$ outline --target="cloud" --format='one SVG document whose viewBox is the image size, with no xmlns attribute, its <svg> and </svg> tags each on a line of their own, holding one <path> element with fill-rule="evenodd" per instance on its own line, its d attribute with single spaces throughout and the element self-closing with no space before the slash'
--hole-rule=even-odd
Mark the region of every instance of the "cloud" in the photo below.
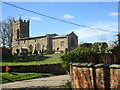
<svg viewBox="0 0 120 90">
<path fill-rule="evenodd" d="M 69 33 L 73 31 L 74 31 L 77 36 L 78 36 L 78 40 L 80 41 L 81 40 L 85 40 L 86 39 L 88 41 L 92 39 L 96 39 L 94 38 L 98 39 L 96 38 L 101 38 L 101 35 L 106 37 L 106 35 L 114 34 L 116 34 L 112 32 L 114 31 L 117 32 L 118 30 L 118 26 L 117 25 L 119 24 L 116 23 L 104 22 L 105 23 L 101 22 L 97 22 L 99 23 L 96 22 L 94 23 L 92 23 L 90 27 L 92 27 L 92 29 L 90 29 L 82 27 L 78 28 L 79 29 L 70 30 Z M 108 32 L 106 31 L 96 30 L 97 28 L 102 29 L 110 31 Z M 109 38 L 108 36 L 107 38 Z M 94 25 L 96 26 L 93 26 Z"/>
<path fill-rule="evenodd" d="M 116 12 L 111 12 L 110 14 L 109 12 L 109 16 L 116 16 L 120 15 L 120 13 Z"/>
<path fill-rule="evenodd" d="M 79 39 L 85 38 L 89 38 L 95 36 L 101 35 L 104 34 L 108 34 L 109 32 L 100 31 L 96 31 L 91 29 L 87 30 L 89 29 L 81 28 L 83 29 L 78 29 L 74 30 L 77 35 L 78 35 Z"/>
<path fill-rule="evenodd" d="M 42 18 L 36 17 L 32 17 L 29 19 L 36 20 L 44 20 Z"/>
<path fill-rule="evenodd" d="M 67 14 L 66 14 L 62 17 L 70 19 L 74 18 L 74 16 Z"/>
</svg>

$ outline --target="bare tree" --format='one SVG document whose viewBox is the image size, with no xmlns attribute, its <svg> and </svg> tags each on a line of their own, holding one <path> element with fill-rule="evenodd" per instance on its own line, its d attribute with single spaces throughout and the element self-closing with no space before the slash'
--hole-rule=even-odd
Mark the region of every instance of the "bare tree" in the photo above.
<svg viewBox="0 0 120 90">
<path fill-rule="evenodd" d="M 2 47 L 4 47 L 8 46 L 10 49 L 12 45 L 12 29 L 14 18 L 13 17 L 9 17 L 4 21 L 0 22 L 0 36 L 2 44 Z"/>
</svg>

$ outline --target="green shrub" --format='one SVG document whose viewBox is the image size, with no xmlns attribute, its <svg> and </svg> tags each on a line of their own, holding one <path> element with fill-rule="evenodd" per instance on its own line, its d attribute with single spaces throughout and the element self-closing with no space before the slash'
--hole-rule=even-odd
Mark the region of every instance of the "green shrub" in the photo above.
<svg viewBox="0 0 120 90">
<path fill-rule="evenodd" d="M 94 53 L 91 49 L 85 48 L 78 48 L 76 49 L 75 49 L 67 54 L 66 54 L 62 56 L 61 55 L 62 63 L 63 66 L 66 70 L 68 74 L 69 72 L 69 63 L 71 62 L 75 62 L 84 63 L 85 59 L 84 61 L 84 57 L 83 54 L 90 54 Z"/>
<path fill-rule="evenodd" d="M 81 43 L 79 47 L 88 48 L 92 49 L 92 43 L 83 43 L 82 45 Z"/>
<path fill-rule="evenodd" d="M 84 63 L 88 62 L 86 63 L 91 62 L 98 63 L 98 61 L 95 61 L 95 57 L 96 59 L 95 55 L 100 53 L 104 54 L 102 53 L 106 53 L 107 49 L 108 46 L 106 42 L 97 42 L 92 45 L 92 43 L 87 43 L 81 44 L 79 48 L 75 49 L 72 51 L 62 56 L 61 57 L 63 66 L 66 70 L 68 74 L 69 72 L 69 63 L 71 62 Z"/>
</svg>

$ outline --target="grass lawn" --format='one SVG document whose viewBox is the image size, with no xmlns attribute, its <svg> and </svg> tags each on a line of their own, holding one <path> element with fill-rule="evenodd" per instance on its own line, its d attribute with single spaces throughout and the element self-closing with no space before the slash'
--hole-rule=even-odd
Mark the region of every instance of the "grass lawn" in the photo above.
<svg viewBox="0 0 120 90">
<path fill-rule="evenodd" d="M 33 65 L 46 64 L 61 63 L 62 62 L 60 58 L 61 56 L 62 55 L 57 53 L 55 54 L 44 55 L 40 55 L 36 57 L 34 56 L 36 55 L 33 55 L 29 56 L 29 55 L 24 58 L 21 56 L 13 56 L 12 58 L 4 59 L 3 58 L 2 62 L 0 62 L 0 64 L 4 65 L 2 66 L 7 65 L 9 65 L 7 66 L 12 65 Z"/>
<path fill-rule="evenodd" d="M 30 79 L 37 78 L 47 77 L 52 75 L 53 74 L 41 73 L 24 73 L 10 72 L 6 72 L 4 73 L 0 73 L 0 77 L 2 77 L 2 83 L 5 83 L 17 81 Z"/>
</svg>

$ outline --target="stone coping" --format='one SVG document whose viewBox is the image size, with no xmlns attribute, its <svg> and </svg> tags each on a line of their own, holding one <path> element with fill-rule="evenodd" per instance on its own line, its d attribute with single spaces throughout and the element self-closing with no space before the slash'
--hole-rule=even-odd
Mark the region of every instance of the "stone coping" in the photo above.
<svg viewBox="0 0 120 90">
<path fill-rule="evenodd" d="M 101 68 L 99 67 L 104 68 L 116 68 L 120 69 L 120 64 L 105 64 L 101 63 L 97 64 L 91 63 L 69 63 L 70 65 L 78 67 L 90 67 Z"/>
<path fill-rule="evenodd" d="M 50 64 L 36 64 L 24 65 L 0 65 L 0 67 L 5 66 L 43 66 L 47 65 L 45 66 L 50 65 L 61 65 L 63 63 L 54 63 Z"/>
</svg>

